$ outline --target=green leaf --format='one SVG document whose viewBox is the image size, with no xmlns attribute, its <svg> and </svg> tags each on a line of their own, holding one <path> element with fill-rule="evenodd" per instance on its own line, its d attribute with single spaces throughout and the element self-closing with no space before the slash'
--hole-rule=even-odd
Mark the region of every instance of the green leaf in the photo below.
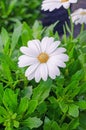
<svg viewBox="0 0 86 130">
<path fill-rule="evenodd" d="M 3 73 L 5 78 L 11 83 L 13 82 L 11 71 L 7 62 L 5 61 L 7 60 L 3 60 L 2 63 Z"/>
<path fill-rule="evenodd" d="M 28 24 L 24 22 L 22 28 L 22 41 L 23 45 L 27 45 L 27 42 L 32 39 L 32 32 L 31 28 L 27 25 Z"/>
<path fill-rule="evenodd" d="M 2 124 L 4 122 L 5 118 L 4 119 L 1 115 L 0 118 L 0 124 Z"/>
<path fill-rule="evenodd" d="M 20 39 L 22 29 L 22 25 L 20 24 L 21 25 L 14 29 L 14 31 L 12 37 L 11 50 L 11 54 L 12 52 L 15 48 L 17 43 L 18 43 L 19 37 Z"/>
<path fill-rule="evenodd" d="M 10 70 L 16 70 L 17 67 L 16 66 L 15 60 L 14 62 L 13 59 L 7 56 L 6 54 L 0 53 L 0 57 L 1 63 L 4 62 L 7 64 Z"/>
<path fill-rule="evenodd" d="M 75 130 L 79 125 L 79 119 L 77 117 L 76 119 L 72 119 L 72 120 L 69 124 L 67 130 Z"/>
<path fill-rule="evenodd" d="M 32 28 L 33 33 L 33 37 L 36 39 L 41 39 L 42 30 L 42 26 L 40 22 L 36 20 Z M 36 30 L 37 30 L 37 31 L 36 32 Z"/>
<path fill-rule="evenodd" d="M 17 130 L 29 130 L 31 129 L 25 126 L 23 127 L 21 127 Z"/>
<path fill-rule="evenodd" d="M 80 90 L 80 88 L 78 86 L 79 82 L 76 80 L 72 81 L 71 81 L 69 85 L 65 87 L 64 91 L 64 95 L 67 95 L 72 98 L 76 95 L 77 95 Z"/>
<path fill-rule="evenodd" d="M 68 125 L 67 123 L 63 123 L 61 129 L 62 130 L 69 130 L 67 129 Z"/>
<path fill-rule="evenodd" d="M 80 45 L 81 44 L 86 42 L 86 30 L 84 31 L 78 36 L 79 40 Z"/>
<path fill-rule="evenodd" d="M 36 100 L 30 100 L 28 104 L 28 106 L 27 113 L 25 114 L 30 114 L 34 112 L 38 104 L 38 101 Z"/>
<path fill-rule="evenodd" d="M 58 99 L 58 103 L 63 113 L 66 113 L 68 110 L 68 104 L 66 103 L 65 102 L 61 97 L 59 101 Z"/>
<path fill-rule="evenodd" d="M 2 99 L 4 91 L 3 86 L 2 82 L 1 84 L 0 82 L 0 105 L 2 103 Z"/>
<path fill-rule="evenodd" d="M 61 130 L 59 125 L 58 125 L 56 121 L 52 121 L 51 123 L 52 125 L 51 126 L 51 130 Z"/>
<path fill-rule="evenodd" d="M 13 125 L 15 128 L 19 128 L 19 122 L 15 120 L 13 121 Z"/>
<path fill-rule="evenodd" d="M 80 125 L 79 125 L 82 129 L 79 130 L 85 130 L 86 128 L 86 111 L 82 111 L 84 112 L 80 113 L 79 119 Z"/>
<path fill-rule="evenodd" d="M 15 5 L 17 1 L 18 0 L 14 0 L 12 1 L 11 1 L 9 6 L 8 9 L 7 15 L 9 15 L 12 11 L 15 6 Z"/>
<path fill-rule="evenodd" d="M 12 130 L 14 129 L 9 126 L 8 126 L 4 129 L 7 130 Z"/>
<path fill-rule="evenodd" d="M 51 89 L 52 85 L 52 81 L 49 79 L 45 82 L 41 82 L 38 87 L 34 88 L 32 99 L 36 100 L 37 99 L 39 103 L 39 104 L 43 102 L 49 95 L 49 93 Z"/>
<path fill-rule="evenodd" d="M 73 116 L 74 117 L 78 117 L 79 115 L 79 111 L 78 108 L 80 107 L 74 104 L 70 104 L 69 106 L 69 110 L 68 111 L 69 115 Z"/>
<path fill-rule="evenodd" d="M 54 28 L 56 25 L 57 24 L 60 22 L 59 21 L 55 22 L 56 23 L 49 25 L 51 26 L 45 27 L 45 31 L 44 29 L 45 33 L 44 31 L 45 36 L 53 36 L 53 32 Z M 58 34 L 57 33 L 57 35 L 58 35 Z"/>
<path fill-rule="evenodd" d="M 37 128 L 42 125 L 42 120 L 41 122 L 40 118 L 34 117 L 29 117 L 28 119 L 24 120 L 23 124 L 31 129 L 36 128 Z"/>
<path fill-rule="evenodd" d="M 61 130 L 59 125 L 58 125 L 56 121 L 51 121 L 49 118 L 45 117 L 44 126 L 43 125 L 43 130 Z"/>
<path fill-rule="evenodd" d="M 8 54 L 9 50 L 8 52 L 10 43 L 10 38 L 8 32 L 7 33 L 6 29 L 2 28 L 1 33 L 2 43 L 4 46 L 4 48 L 3 49 L 6 54 Z"/>
<path fill-rule="evenodd" d="M 84 83 L 80 85 L 80 89 L 79 94 L 82 94 L 86 93 L 86 82 L 82 82 Z"/>
<path fill-rule="evenodd" d="M 13 93 L 15 92 L 13 91 L 12 90 L 7 88 L 8 89 L 5 89 L 3 97 L 3 103 L 7 110 L 10 110 L 15 111 L 17 106 L 17 94 Z"/>
<path fill-rule="evenodd" d="M 3 48 L 2 39 L 1 34 L 0 36 L 0 52 L 3 52 Z"/>
<path fill-rule="evenodd" d="M 83 80 L 84 75 L 84 71 L 82 70 L 77 71 L 73 76 L 72 75 L 71 81 L 75 80 L 80 81 L 82 78 Z"/>
<path fill-rule="evenodd" d="M 43 114 L 45 114 L 47 110 L 47 106 L 45 102 L 42 103 L 38 105 L 40 106 L 37 107 L 37 111 L 41 114 L 45 113 Z"/>
<path fill-rule="evenodd" d="M 8 113 L 4 107 L 0 106 L 0 115 L 3 117 L 8 115 Z"/>
<path fill-rule="evenodd" d="M 27 88 L 26 86 L 22 92 L 23 97 L 27 97 L 29 100 L 32 94 L 32 86 L 28 86 Z"/>
<path fill-rule="evenodd" d="M 76 103 L 79 107 L 80 109 L 85 110 L 86 108 L 86 101 L 84 100 L 82 100 Z"/>
<path fill-rule="evenodd" d="M 22 114 L 27 110 L 28 106 L 28 99 L 29 98 L 25 97 L 21 99 L 18 109 L 18 114 Z"/>
</svg>

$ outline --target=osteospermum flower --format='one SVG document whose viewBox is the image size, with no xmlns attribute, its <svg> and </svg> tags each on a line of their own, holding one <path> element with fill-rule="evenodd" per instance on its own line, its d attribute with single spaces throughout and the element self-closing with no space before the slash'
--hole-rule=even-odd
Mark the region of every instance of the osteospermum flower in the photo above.
<svg viewBox="0 0 86 130">
<path fill-rule="evenodd" d="M 54 9 L 58 9 L 62 6 L 66 9 L 68 9 L 69 8 L 71 3 L 77 3 L 77 0 L 44 0 L 42 3 L 42 10 L 47 11 L 45 10 L 53 11 Z"/>
<path fill-rule="evenodd" d="M 73 23 L 75 23 L 77 26 L 78 23 L 82 24 L 85 23 L 86 25 L 86 9 L 78 8 L 80 9 L 75 10 L 71 15 Z"/>
<path fill-rule="evenodd" d="M 45 37 L 41 40 L 43 41 L 36 40 L 32 40 L 28 42 L 28 46 L 26 47 L 24 46 L 20 48 L 20 51 L 24 54 L 18 58 L 19 62 L 18 63 L 19 67 L 21 67 L 30 66 L 27 69 L 25 73 L 25 75 L 28 79 L 29 80 L 33 80 L 31 79 L 35 78 L 35 81 L 38 82 L 42 79 L 45 81 L 47 80 L 48 76 L 53 79 L 55 79 L 57 75 L 58 77 L 60 74 L 60 72 L 59 67 L 63 67 L 62 68 L 66 67 L 66 64 L 64 62 L 68 61 L 68 56 L 65 54 L 63 53 L 67 50 L 66 49 L 62 47 L 58 47 L 60 43 L 60 41 L 54 41 L 54 38 L 52 37 L 48 38 L 50 37 Z"/>
</svg>

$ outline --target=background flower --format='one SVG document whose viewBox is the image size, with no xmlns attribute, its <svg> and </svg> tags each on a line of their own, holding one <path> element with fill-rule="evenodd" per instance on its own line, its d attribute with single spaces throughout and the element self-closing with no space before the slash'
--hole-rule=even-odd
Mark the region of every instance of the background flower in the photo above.
<svg viewBox="0 0 86 130">
<path fill-rule="evenodd" d="M 65 48 L 59 47 L 58 47 L 60 43 L 60 41 L 54 41 L 54 38 L 52 37 L 48 38 L 50 37 L 44 37 L 41 42 L 38 40 L 33 40 L 28 42 L 28 47 L 23 46 L 23 47 L 20 48 L 20 50 L 23 54 L 23 55 L 19 57 L 19 61 L 18 63 L 19 67 L 22 67 L 29 66 L 26 71 L 25 74 L 25 75 L 28 79 L 29 80 L 33 80 L 31 79 L 35 78 L 35 81 L 38 82 L 42 79 L 41 78 L 45 81 L 47 80 L 48 76 L 48 74 L 50 78 L 55 79 L 57 75 L 58 77 L 60 74 L 60 72 L 59 67 L 63 67 L 62 68 L 66 67 L 66 64 L 64 62 L 68 61 L 68 56 L 65 54 L 63 53 L 67 50 Z"/>
<path fill-rule="evenodd" d="M 82 24 L 85 23 L 86 25 L 86 9 L 78 8 L 80 9 L 75 10 L 71 15 L 73 23 L 75 23 L 77 26 L 78 23 Z"/>
<path fill-rule="evenodd" d="M 44 0 L 42 3 L 42 10 L 47 11 L 45 10 L 53 11 L 54 9 L 58 9 L 62 6 L 67 9 L 69 8 L 71 3 L 77 3 L 77 0 Z"/>
</svg>

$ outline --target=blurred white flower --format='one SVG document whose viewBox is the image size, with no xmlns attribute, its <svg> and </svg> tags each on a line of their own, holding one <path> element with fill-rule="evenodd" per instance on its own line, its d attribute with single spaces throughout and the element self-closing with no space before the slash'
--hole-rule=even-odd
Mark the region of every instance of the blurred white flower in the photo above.
<svg viewBox="0 0 86 130">
<path fill-rule="evenodd" d="M 77 3 L 78 0 L 43 0 L 42 5 L 42 10 L 47 11 L 45 10 L 53 11 L 54 9 L 58 9 L 62 6 L 66 9 L 68 9 L 69 8 L 71 3 Z"/>
<path fill-rule="evenodd" d="M 82 24 L 85 23 L 86 25 L 86 9 L 78 8 L 80 9 L 75 10 L 71 15 L 73 23 L 75 23 L 77 26 L 78 23 Z"/>
<path fill-rule="evenodd" d="M 20 67 L 30 66 L 26 69 L 25 75 L 28 79 L 29 80 L 33 80 L 31 79 L 35 78 L 35 81 L 38 82 L 42 79 L 42 80 L 46 81 L 48 77 L 48 74 L 50 78 L 55 79 L 57 75 L 58 77 L 60 74 L 60 72 L 59 67 L 63 67 L 62 68 L 66 67 L 66 64 L 64 62 L 68 61 L 68 56 L 65 54 L 63 53 L 67 50 L 66 49 L 62 47 L 58 47 L 60 43 L 60 41 L 54 41 L 54 38 L 52 37 L 44 37 L 41 42 L 38 40 L 32 40 L 28 42 L 28 47 L 23 46 L 23 47 L 20 48 L 20 51 L 24 54 L 20 56 L 18 60 L 19 60 L 18 65 Z"/>
</svg>

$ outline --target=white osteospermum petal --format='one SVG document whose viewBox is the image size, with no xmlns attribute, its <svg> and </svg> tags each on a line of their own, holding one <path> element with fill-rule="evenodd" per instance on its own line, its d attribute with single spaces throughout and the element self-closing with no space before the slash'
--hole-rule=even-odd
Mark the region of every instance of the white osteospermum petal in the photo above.
<svg viewBox="0 0 86 130">
<path fill-rule="evenodd" d="M 48 72 L 47 65 L 45 63 L 40 65 L 40 71 L 39 69 L 41 76 L 41 78 L 45 81 L 46 81 L 48 76 Z"/>
<path fill-rule="evenodd" d="M 59 60 L 58 61 L 56 65 L 59 67 L 64 68 L 66 67 L 66 64 L 63 62 Z"/>
<path fill-rule="evenodd" d="M 71 3 L 77 3 L 77 0 L 69 0 L 65 1 L 61 0 L 43 0 L 42 5 L 42 10 L 47 11 L 45 10 L 53 11 L 54 9 L 58 9 L 62 6 L 67 9 L 68 9 Z"/>
<path fill-rule="evenodd" d="M 50 62 L 54 63 L 56 66 L 64 68 L 66 67 L 66 63 L 65 65 L 64 61 L 61 60 L 54 56 L 53 55 L 50 59 Z"/>
<path fill-rule="evenodd" d="M 27 77 L 32 74 L 36 72 L 35 71 L 39 65 L 39 63 L 35 64 L 34 64 L 29 67 L 28 68 L 25 73 L 26 78 Z"/>
<path fill-rule="evenodd" d="M 78 0 L 68 0 L 72 3 L 77 3 Z"/>
<path fill-rule="evenodd" d="M 58 10 L 61 6 L 61 2 L 59 2 L 59 0 L 44 0 L 42 3 L 42 10 L 46 11 L 47 10 L 52 11 L 57 8 Z M 58 5 L 57 3 L 58 2 Z"/>
<path fill-rule="evenodd" d="M 75 10 L 71 15 L 73 23 L 77 24 L 76 25 L 80 23 L 81 24 L 85 23 L 86 25 L 86 9 L 78 8 L 80 9 Z"/>
<path fill-rule="evenodd" d="M 48 76 L 53 79 L 55 79 L 57 75 L 58 77 L 60 74 L 60 72 L 59 67 L 63 67 L 62 68 L 66 67 L 66 64 L 64 62 L 68 61 L 68 56 L 65 54 L 63 53 L 67 50 L 66 49 L 62 47 L 58 47 L 60 43 L 60 41 L 58 41 L 54 42 L 54 38 L 52 37 L 44 37 L 41 42 L 38 40 L 33 40 L 28 42 L 28 47 L 23 46 L 23 47 L 20 48 L 20 50 L 24 55 L 21 56 L 17 59 L 19 60 L 18 65 L 19 67 L 23 67 L 28 66 L 27 70 L 25 71 L 25 75 L 29 81 L 30 80 L 31 80 L 35 78 L 35 81 L 38 82 L 42 79 L 42 80 L 46 81 L 48 77 Z"/>
<path fill-rule="evenodd" d="M 58 46 L 60 45 L 60 41 L 55 41 L 57 42 L 53 42 L 47 50 L 46 52 L 50 55 L 51 53 L 55 51 Z"/>
<path fill-rule="evenodd" d="M 58 59 L 64 62 L 68 61 L 69 59 L 69 57 L 65 54 L 58 54 L 60 55 L 56 55 L 56 59 Z"/>
<path fill-rule="evenodd" d="M 29 66 L 29 65 L 37 63 L 37 59 L 36 58 L 28 57 L 27 55 L 23 55 L 19 57 L 19 59 L 18 66 L 21 67 Z"/>
<path fill-rule="evenodd" d="M 47 45 L 49 38 L 48 37 L 44 37 L 41 42 L 41 48 L 42 52 L 46 52 L 45 51 L 47 47 Z"/>
<path fill-rule="evenodd" d="M 49 55 L 51 56 L 58 55 L 65 52 L 67 50 L 64 48 L 60 47 L 58 48 L 53 52 Z"/>
<path fill-rule="evenodd" d="M 34 58 L 37 56 L 39 52 L 37 52 L 37 50 L 33 48 L 24 47 L 24 46 L 20 48 L 20 51 L 24 54 L 28 56 L 30 56 Z"/>
<path fill-rule="evenodd" d="M 27 79 L 30 80 L 34 79 L 35 76 L 34 71 L 32 74 L 28 75 Z"/>
<path fill-rule="evenodd" d="M 63 6 L 66 10 L 67 9 L 70 7 L 70 3 L 68 2 L 64 2 Z"/>
<path fill-rule="evenodd" d="M 20 50 L 23 54 L 28 55 L 29 50 L 28 47 L 23 46 L 23 47 L 20 48 Z"/>
<path fill-rule="evenodd" d="M 47 63 L 48 70 L 49 72 L 49 76 L 53 79 L 57 78 L 55 77 L 58 76 L 60 75 L 60 72 L 56 65 L 51 61 L 53 60 L 49 60 Z"/>
<path fill-rule="evenodd" d="M 45 52 L 53 42 L 54 40 L 54 38 L 52 37 L 48 38 L 50 37 L 44 37 L 41 42 L 41 48 L 42 52 Z"/>
<path fill-rule="evenodd" d="M 29 41 L 28 44 L 29 49 L 33 50 L 33 51 L 36 57 L 41 51 L 40 45 L 40 41 L 38 40 L 31 40 L 33 41 Z"/>
<path fill-rule="evenodd" d="M 39 65 L 35 72 L 35 81 L 38 82 L 41 80 L 41 75 L 39 69 L 40 71 L 40 65 Z"/>
</svg>

